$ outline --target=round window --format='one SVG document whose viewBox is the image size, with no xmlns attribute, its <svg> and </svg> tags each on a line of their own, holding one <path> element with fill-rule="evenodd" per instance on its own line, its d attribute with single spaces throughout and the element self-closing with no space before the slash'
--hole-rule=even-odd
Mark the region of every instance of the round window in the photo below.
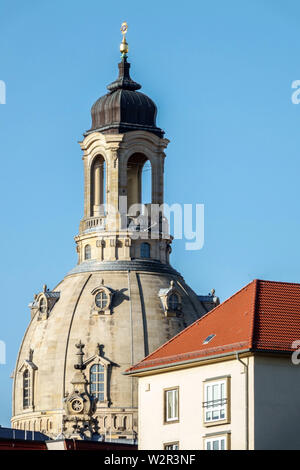
<svg viewBox="0 0 300 470">
<path fill-rule="evenodd" d="M 108 297 L 105 291 L 101 291 L 99 292 L 98 292 L 95 298 L 95 303 L 98 308 L 103 309 L 108 306 Z"/>
<path fill-rule="evenodd" d="M 171 294 L 168 300 L 168 304 L 170 309 L 175 311 L 179 309 L 180 302 L 179 304 L 179 298 L 177 294 Z"/>
</svg>

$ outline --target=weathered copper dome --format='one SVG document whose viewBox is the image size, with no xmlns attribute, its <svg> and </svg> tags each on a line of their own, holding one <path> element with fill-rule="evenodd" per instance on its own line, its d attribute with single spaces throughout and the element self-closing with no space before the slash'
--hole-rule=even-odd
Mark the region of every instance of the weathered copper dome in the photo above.
<svg viewBox="0 0 300 470">
<path fill-rule="evenodd" d="M 155 103 L 147 96 L 137 91 L 142 86 L 132 80 L 129 73 L 130 65 L 124 57 L 118 65 L 119 69 L 119 76 L 117 80 L 107 86 L 109 93 L 98 99 L 91 108 L 92 122 L 92 127 L 86 134 L 96 131 L 99 131 L 106 134 L 123 133 L 136 130 L 141 130 L 150 132 L 162 138 L 165 132 L 156 126 L 156 119 L 157 109 Z"/>
</svg>

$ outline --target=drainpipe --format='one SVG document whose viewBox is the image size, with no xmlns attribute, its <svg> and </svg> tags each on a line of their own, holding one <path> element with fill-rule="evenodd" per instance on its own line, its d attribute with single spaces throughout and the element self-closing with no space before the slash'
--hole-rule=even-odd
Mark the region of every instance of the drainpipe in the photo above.
<svg viewBox="0 0 300 470">
<path fill-rule="evenodd" d="M 236 359 L 244 366 L 245 380 L 245 442 L 246 440 L 245 445 L 246 449 L 244 450 L 249 450 L 249 369 L 248 364 L 247 364 L 240 359 L 239 354 L 240 353 L 236 352 Z"/>
</svg>

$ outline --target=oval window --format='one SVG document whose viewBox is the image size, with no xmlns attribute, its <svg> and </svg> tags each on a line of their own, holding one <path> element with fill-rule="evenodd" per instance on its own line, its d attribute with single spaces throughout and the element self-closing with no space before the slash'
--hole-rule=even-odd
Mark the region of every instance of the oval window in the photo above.
<svg viewBox="0 0 300 470">
<path fill-rule="evenodd" d="M 107 306 L 108 302 L 108 297 L 105 291 L 102 291 L 98 292 L 95 298 L 95 303 L 98 308 L 103 309 Z"/>
</svg>

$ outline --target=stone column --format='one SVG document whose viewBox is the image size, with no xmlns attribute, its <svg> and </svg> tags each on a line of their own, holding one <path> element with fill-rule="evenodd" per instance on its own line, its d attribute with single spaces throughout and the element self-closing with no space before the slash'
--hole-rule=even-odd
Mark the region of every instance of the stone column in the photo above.
<svg viewBox="0 0 300 470">
<path fill-rule="evenodd" d="M 118 202 L 119 194 L 119 166 L 118 151 L 118 147 L 114 146 L 109 148 L 107 152 L 108 157 L 107 178 L 107 203 L 108 207 L 107 218 L 107 226 L 108 230 L 114 231 L 119 229 L 119 221 L 118 210 L 119 200 Z"/>
</svg>

